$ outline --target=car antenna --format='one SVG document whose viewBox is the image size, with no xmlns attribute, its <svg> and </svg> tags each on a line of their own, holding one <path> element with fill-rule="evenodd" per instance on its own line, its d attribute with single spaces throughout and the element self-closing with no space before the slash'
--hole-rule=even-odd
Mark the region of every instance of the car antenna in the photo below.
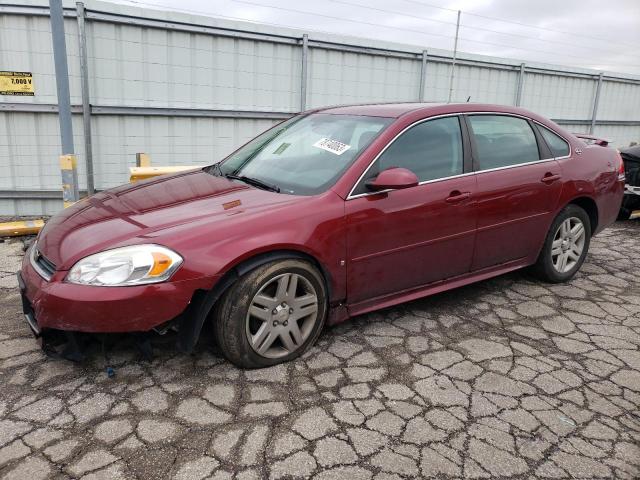
<svg viewBox="0 0 640 480">
<path fill-rule="evenodd" d="M 468 96 L 466 103 L 469 103 L 470 101 L 471 96 Z"/>
</svg>

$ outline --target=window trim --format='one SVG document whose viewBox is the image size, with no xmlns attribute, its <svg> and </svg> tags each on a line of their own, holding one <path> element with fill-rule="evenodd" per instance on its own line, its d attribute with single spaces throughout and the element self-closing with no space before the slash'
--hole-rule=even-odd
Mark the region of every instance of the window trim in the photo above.
<svg viewBox="0 0 640 480">
<path fill-rule="evenodd" d="M 536 127 L 539 132 L 542 139 L 548 147 L 550 153 L 553 154 L 553 152 L 547 141 L 545 140 L 541 130 L 538 128 L 539 126 L 548 130 L 554 134 L 559 137 L 567 144 L 569 148 L 569 152 L 567 155 L 558 157 L 551 157 L 557 160 L 564 159 L 568 158 L 572 156 L 572 145 L 565 137 L 549 127 L 535 120 L 532 120 Z"/>
<path fill-rule="evenodd" d="M 466 124 L 464 123 L 462 112 L 438 115 L 429 117 L 418 120 L 406 127 L 393 137 L 385 146 L 374 158 L 359 177 L 350 190 L 345 201 L 358 198 L 394 191 L 393 189 L 389 189 L 371 192 L 367 192 L 353 195 L 353 193 L 362 180 L 378 159 L 400 136 L 413 127 L 425 122 L 442 118 L 451 117 L 458 117 L 459 124 L 462 143 L 463 163 L 462 161 L 463 173 L 451 176 L 419 182 L 418 186 L 430 183 L 438 182 L 474 174 L 476 172 L 470 171 L 466 171 L 469 166 L 468 158 L 470 157 L 470 152 L 468 144 L 470 132 L 466 132 Z"/>
<path fill-rule="evenodd" d="M 435 119 L 453 116 L 458 116 L 462 132 L 463 146 L 463 173 L 458 175 L 420 182 L 418 186 L 486 172 L 496 171 L 524 166 L 556 160 L 560 160 L 572 157 L 573 151 L 572 144 L 564 136 L 540 122 L 527 116 L 506 112 L 483 111 L 479 112 L 461 112 L 438 115 L 418 120 L 406 127 L 389 141 L 382 150 L 378 153 L 359 177 L 350 190 L 345 201 L 358 198 L 390 192 L 395 190 L 390 189 L 353 195 L 355 189 L 375 162 L 397 138 L 410 128 L 423 122 Z M 537 133 L 542 137 L 537 128 L 537 124 L 550 130 L 563 139 L 569 146 L 569 154 L 561 157 L 550 157 L 536 161 L 484 170 L 476 170 L 474 154 L 475 148 L 475 139 L 471 129 L 468 123 L 468 115 L 495 115 L 510 116 L 524 119 L 536 125 L 534 132 L 534 137 Z M 470 166 L 467 158 L 471 159 Z M 545 144 L 551 153 L 551 149 Z"/>
<path fill-rule="evenodd" d="M 542 156 L 540 145 L 541 134 L 532 123 L 532 119 L 522 115 L 498 112 L 470 112 L 464 114 L 471 142 L 473 154 L 473 171 L 476 173 L 480 173 L 497 171 L 551 161 L 556 159 L 553 157 L 549 157 L 529 162 L 521 163 L 486 169 L 480 169 L 476 156 L 477 150 L 475 135 L 471 126 L 469 117 L 481 114 L 485 115 L 500 116 L 506 116 L 518 118 L 526 121 L 534 137 L 538 151 L 539 156 Z M 544 146 L 548 153 L 552 153 L 550 149 L 545 142 Z"/>
</svg>

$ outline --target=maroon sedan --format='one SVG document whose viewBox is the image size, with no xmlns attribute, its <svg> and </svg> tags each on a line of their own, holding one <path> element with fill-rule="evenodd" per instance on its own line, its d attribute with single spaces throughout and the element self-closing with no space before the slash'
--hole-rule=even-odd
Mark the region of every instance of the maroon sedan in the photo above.
<svg viewBox="0 0 640 480">
<path fill-rule="evenodd" d="M 587 144 L 543 117 L 519 108 L 472 104 L 413 104 L 409 103 L 337 107 L 305 112 L 268 130 L 219 163 L 199 170 L 158 178 L 101 192 L 70 207 L 49 221 L 26 256 L 19 277 L 26 317 L 35 333 L 46 336 L 56 331 L 76 332 L 161 332 L 178 329 L 178 346 L 185 351 L 193 349 L 205 321 L 212 322 L 219 349 L 234 364 L 248 368 L 268 366 L 297 357 L 316 340 L 325 323 L 334 324 L 354 316 L 529 266 L 543 281 L 560 282 L 570 279 L 583 264 L 591 237 L 615 221 L 624 192 L 623 161 L 614 149 Z"/>
</svg>

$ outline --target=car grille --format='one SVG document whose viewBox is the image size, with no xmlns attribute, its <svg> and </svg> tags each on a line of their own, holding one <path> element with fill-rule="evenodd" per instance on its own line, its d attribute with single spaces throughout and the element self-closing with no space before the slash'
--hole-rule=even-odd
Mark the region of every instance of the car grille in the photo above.
<svg viewBox="0 0 640 480">
<path fill-rule="evenodd" d="M 31 257 L 31 261 L 32 265 L 37 272 L 44 278 L 49 281 L 55 272 L 56 268 L 55 264 L 42 255 L 40 251 L 34 246 Z"/>
</svg>

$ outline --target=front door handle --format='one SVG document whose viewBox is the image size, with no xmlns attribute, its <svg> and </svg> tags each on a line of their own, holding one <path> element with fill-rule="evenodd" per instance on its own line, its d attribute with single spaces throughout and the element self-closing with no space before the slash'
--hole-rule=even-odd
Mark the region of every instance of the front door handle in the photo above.
<svg viewBox="0 0 640 480">
<path fill-rule="evenodd" d="M 471 195 L 471 192 L 461 192 L 457 190 L 453 190 L 445 200 L 448 203 L 458 203 L 468 199 Z"/>
<path fill-rule="evenodd" d="M 541 182 L 542 182 L 546 184 L 550 184 L 560 179 L 562 175 L 557 174 L 553 174 L 549 172 L 548 172 L 542 177 Z"/>
</svg>

